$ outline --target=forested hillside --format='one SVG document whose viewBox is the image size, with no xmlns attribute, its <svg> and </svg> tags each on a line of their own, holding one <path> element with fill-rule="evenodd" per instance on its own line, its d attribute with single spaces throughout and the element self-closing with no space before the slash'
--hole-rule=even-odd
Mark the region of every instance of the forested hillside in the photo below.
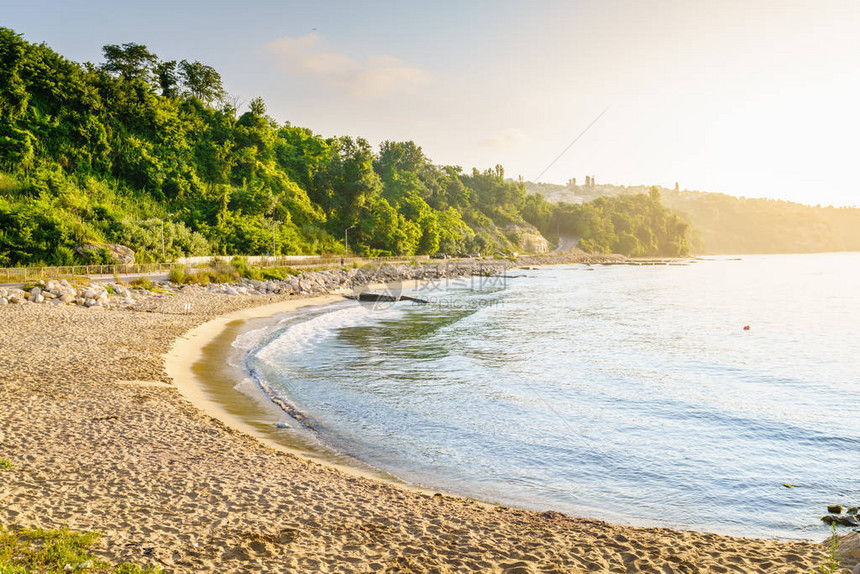
<svg viewBox="0 0 860 574">
<path fill-rule="evenodd" d="M 574 204 L 562 202 L 554 206 L 545 201 L 539 192 L 528 197 L 524 212 L 529 220 L 548 236 L 559 234 L 580 236 L 579 247 L 589 252 L 618 253 L 634 257 L 651 256 L 677 257 L 689 254 L 687 239 L 689 225 L 662 205 L 660 190 L 652 188 L 646 193 L 598 197 L 592 201 Z"/>
<path fill-rule="evenodd" d="M 87 245 L 122 244 L 136 251 L 137 261 L 161 260 L 162 224 L 167 256 L 219 254 L 260 254 L 275 253 L 342 253 L 344 233 L 348 231 L 352 251 L 367 255 L 453 253 L 508 253 L 522 249 L 525 237 L 537 235 L 536 224 L 546 235 L 567 221 L 569 213 L 527 194 L 523 182 L 506 181 L 501 165 L 485 171 L 433 164 L 413 142 L 384 142 L 376 151 L 362 138 L 320 136 L 268 116 L 264 101 L 257 97 L 242 112 L 224 92 L 219 72 L 197 61 L 163 61 L 141 44 L 105 45 L 103 62 L 80 64 L 67 60 L 44 44 L 29 43 L 10 29 L 0 28 L 0 265 L 93 263 L 111 257 L 106 250 L 80 248 Z M 591 244 L 597 251 L 623 248 L 630 243 L 626 234 L 623 241 L 597 240 Z M 646 237 L 635 253 L 670 254 Z M 636 230 L 653 222 L 651 216 L 637 219 Z M 652 202 L 641 206 L 651 211 L 664 208 Z M 682 249 L 676 237 L 664 245 Z M 598 208 L 608 218 L 612 204 Z"/>
<path fill-rule="evenodd" d="M 659 188 L 662 204 L 668 207 L 690 225 L 686 238 L 692 252 L 699 254 L 793 253 L 840 251 L 860 251 L 860 208 L 810 206 L 788 201 L 753 198 L 741 198 L 715 193 Z M 597 184 L 589 177 L 584 185 L 577 185 L 573 179 L 567 186 L 527 183 L 527 189 L 534 194 L 540 193 L 553 203 L 575 203 L 590 202 L 602 197 L 615 198 L 643 193 L 647 188 L 643 186 L 621 186 Z"/>
</svg>

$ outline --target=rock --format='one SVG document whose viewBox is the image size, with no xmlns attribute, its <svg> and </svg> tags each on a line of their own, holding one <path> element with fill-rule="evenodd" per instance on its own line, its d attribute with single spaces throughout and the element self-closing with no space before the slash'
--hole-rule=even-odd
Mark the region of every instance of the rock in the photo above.
<svg viewBox="0 0 860 574">
<path fill-rule="evenodd" d="M 31 302 L 36 303 L 41 303 L 44 301 L 44 297 L 40 293 L 33 296 L 31 293 L 30 300 Z"/>
<path fill-rule="evenodd" d="M 401 295 L 400 298 L 401 301 L 410 301 L 415 303 L 424 304 L 429 304 L 429 301 L 425 299 L 419 298 L 403 295 Z"/>
<path fill-rule="evenodd" d="M 856 505 L 855 507 L 852 507 L 848 508 L 846 512 L 849 514 L 856 514 L 860 513 L 860 507 L 859 509 Z"/>
<path fill-rule="evenodd" d="M 135 263 L 135 254 L 133 250 L 125 246 L 118 244 L 87 243 L 77 246 L 74 250 L 86 257 L 98 254 L 102 251 L 105 251 L 111 259 L 117 263 L 124 265 L 130 265 Z"/>
<path fill-rule="evenodd" d="M 827 512 L 833 514 L 841 514 L 843 510 L 843 506 L 839 505 L 828 505 L 827 508 Z"/>
<path fill-rule="evenodd" d="M 36 297 L 40 295 L 42 291 L 40 287 L 33 287 L 30 292 L 30 298 Z"/>
<path fill-rule="evenodd" d="M 0 297 L 0 305 L 6 305 L 10 302 L 4 297 Z"/>
<path fill-rule="evenodd" d="M 858 563 L 854 568 L 852 571 L 852 574 L 860 574 L 860 563 Z"/>
<path fill-rule="evenodd" d="M 860 533 L 857 532 L 853 532 L 841 538 L 838 547 L 838 551 L 842 559 L 847 559 L 851 561 L 860 561 Z"/>
<path fill-rule="evenodd" d="M 843 526 L 853 527 L 860 526 L 860 522 L 854 517 L 849 515 L 832 515 L 826 515 L 821 518 L 821 521 L 829 525 L 836 524 Z"/>
</svg>

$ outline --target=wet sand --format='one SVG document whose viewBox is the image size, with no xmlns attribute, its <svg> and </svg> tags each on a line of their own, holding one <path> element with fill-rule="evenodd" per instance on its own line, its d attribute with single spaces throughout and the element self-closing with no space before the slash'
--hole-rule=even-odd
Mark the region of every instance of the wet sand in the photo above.
<svg viewBox="0 0 860 574">
<path fill-rule="evenodd" d="M 292 454 L 277 438 L 257 435 L 273 431 L 265 405 L 254 417 L 242 408 L 232 413 L 208 393 L 225 386 L 212 379 L 208 388 L 174 372 L 191 372 L 206 348 L 218 353 L 244 320 L 289 310 L 295 302 L 280 296 L 252 297 L 195 293 L 158 300 L 150 312 L 111 311 L 29 305 L 0 308 L 0 453 L 14 468 L 0 472 L 0 524 L 56 528 L 64 523 L 75 529 L 104 531 L 97 551 L 112 560 L 159 563 L 169 572 L 584 572 L 809 572 L 823 559 L 824 547 L 814 543 L 747 539 L 655 528 L 633 528 L 571 517 L 550 511 L 539 513 L 413 490 Z M 185 302 L 193 302 L 194 315 L 181 314 Z M 198 366 L 196 375 L 208 379 L 212 373 Z M 277 307 L 251 309 L 266 303 Z"/>
</svg>

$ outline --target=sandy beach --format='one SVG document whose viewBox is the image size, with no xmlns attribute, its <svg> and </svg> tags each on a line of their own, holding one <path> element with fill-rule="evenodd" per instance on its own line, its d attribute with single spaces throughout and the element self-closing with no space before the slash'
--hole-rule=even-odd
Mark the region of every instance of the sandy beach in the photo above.
<svg viewBox="0 0 860 574">
<path fill-rule="evenodd" d="M 550 510 L 540 513 L 482 503 L 436 493 L 417 491 L 310 460 L 274 446 L 256 431 L 253 424 L 232 415 L 203 392 L 194 379 L 193 368 L 207 344 L 237 322 L 334 300 L 338 297 L 244 296 L 194 293 L 160 299 L 147 311 L 94 310 L 72 306 L 10 305 L 0 310 L 0 455 L 14 464 L 0 475 L 0 523 L 9 526 L 69 527 L 104 532 L 96 551 L 110 560 L 160 564 L 166 572 L 711 572 L 810 573 L 824 558 L 821 544 L 738 538 L 657 528 L 633 528 L 567 516 Z M 190 301 L 192 314 L 181 314 Z"/>
</svg>

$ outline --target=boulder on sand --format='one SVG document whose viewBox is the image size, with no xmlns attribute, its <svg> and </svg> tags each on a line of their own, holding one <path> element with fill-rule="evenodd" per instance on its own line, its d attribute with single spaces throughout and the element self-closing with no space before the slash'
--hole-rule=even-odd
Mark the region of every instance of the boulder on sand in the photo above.
<svg viewBox="0 0 860 574">
<path fill-rule="evenodd" d="M 850 559 L 854 561 L 860 561 L 860 532 L 853 532 L 841 538 L 838 547 L 838 551 L 843 559 Z"/>
</svg>

